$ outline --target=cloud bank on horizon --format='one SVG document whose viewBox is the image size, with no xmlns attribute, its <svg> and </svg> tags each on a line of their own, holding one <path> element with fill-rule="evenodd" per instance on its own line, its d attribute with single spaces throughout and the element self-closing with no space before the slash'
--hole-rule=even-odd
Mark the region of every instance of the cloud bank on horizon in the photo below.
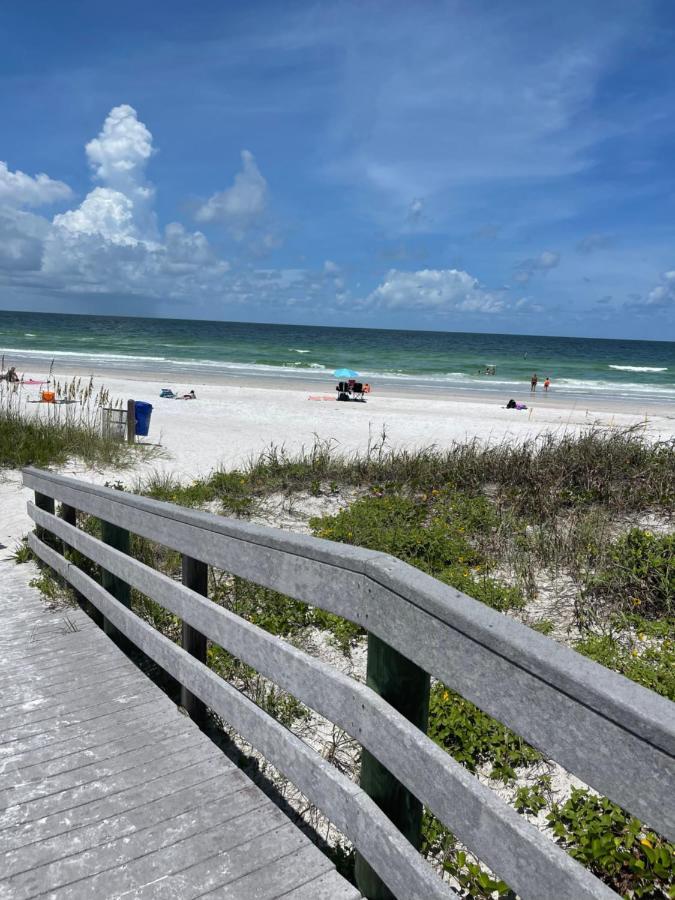
<svg viewBox="0 0 675 900">
<path fill-rule="evenodd" d="M 125 67 L 101 44 L 100 58 L 75 59 L 66 46 L 43 59 L 39 85 L 53 112 L 27 120 L 21 113 L 21 57 L 8 55 L 13 91 L 1 91 L 0 184 L 0 308 L 405 327 L 667 338 L 675 319 L 675 238 L 673 231 L 675 125 L 668 116 L 675 66 L 669 51 L 675 16 L 659 2 L 612 4 L 612 18 L 579 2 L 554 13 L 555 29 L 529 1 L 514 11 L 451 1 L 418 6 L 384 2 L 384 7 L 294 5 L 283 19 L 273 4 L 254 19 L 207 1 L 203 23 L 183 31 L 184 14 L 170 3 L 164 29 L 136 44 L 128 32 Z M 13 21 L 16 39 L 29 24 L 17 11 Z M 94 50 L 103 26 L 91 22 Z"/>
</svg>

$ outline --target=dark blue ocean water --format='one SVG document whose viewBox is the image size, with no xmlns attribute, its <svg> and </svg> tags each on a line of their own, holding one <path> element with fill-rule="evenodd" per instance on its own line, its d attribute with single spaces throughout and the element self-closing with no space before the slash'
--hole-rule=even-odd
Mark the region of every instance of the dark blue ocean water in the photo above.
<svg viewBox="0 0 675 900">
<path fill-rule="evenodd" d="M 42 375 L 52 359 L 57 370 L 75 366 L 98 372 L 111 368 L 155 371 L 189 380 L 208 373 L 236 376 L 283 376 L 333 382 L 332 369 L 350 367 L 372 382 L 446 389 L 498 390 L 508 393 L 527 385 L 534 370 L 542 381 L 549 375 L 556 393 L 675 400 L 675 343 L 487 334 L 381 330 L 156 319 L 80 316 L 36 313 L 0 312 L 0 353 L 4 354 L 6 366 L 20 359 L 27 374 Z M 495 376 L 480 374 L 488 365 L 497 367 Z"/>
</svg>

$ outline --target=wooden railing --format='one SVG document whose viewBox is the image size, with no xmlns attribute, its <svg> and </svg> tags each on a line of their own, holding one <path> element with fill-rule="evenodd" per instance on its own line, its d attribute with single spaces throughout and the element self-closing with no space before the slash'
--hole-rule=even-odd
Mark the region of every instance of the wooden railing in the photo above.
<svg viewBox="0 0 675 900">
<path fill-rule="evenodd" d="M 28 510 L 38 529 L 28 538 L 32 550 L 103 614 L 108 632 L 118 630 L 182 684 L 184 706 L 197 718 L 207 705 L 294 783 L 356 847 L 358 885 L 366 897 L 441 898 L 456 896 L 414 849 L 422 803 L 525 900 L 603 898 L 617 896 L 429 739 L 424 732 L 429 675 L 438 678 L 599 791 L 671 839 L 675 836 L 675 705 L 388 555 L 191 510 L 29 468 L 23 482 L 37 493 Z M 207 564 L 358 623 L 368 632 L 369 660 L 366 686 L 205 598 Z M 204 664 L 207 638 L 255 669 L 355 738 L 365 748 L 361 785 L 355 784 Z M 183 585 L 128 555 L 130 532 L 183 553 Z M 132 587 L 183 620 L 183 648 L 167 639 L 127 608 Z M 99 584 L 58 552 L 65 545 L 101 566 L 104 584 Z M 76 509 L 103 521 L 103 542 L 76 527 Z M 54 500 L 62 505 L 56 517 Z"/>
</svg>

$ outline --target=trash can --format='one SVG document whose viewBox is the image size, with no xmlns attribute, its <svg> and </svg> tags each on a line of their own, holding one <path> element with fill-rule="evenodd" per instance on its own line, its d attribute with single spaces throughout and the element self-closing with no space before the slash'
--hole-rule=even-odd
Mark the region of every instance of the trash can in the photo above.
<svg viewBox="0 0 675 900">
<path fill-rule="evenodd" d="M 153 406 L 149 403 L 141 401 L 135 401 L 135 436 L 147 436 L 149 432 L 150 423 Z"/>
</svg>

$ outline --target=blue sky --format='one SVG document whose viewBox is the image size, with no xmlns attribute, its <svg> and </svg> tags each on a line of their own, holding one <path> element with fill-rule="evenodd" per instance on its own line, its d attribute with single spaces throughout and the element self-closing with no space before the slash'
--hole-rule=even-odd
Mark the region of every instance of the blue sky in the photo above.
<svg viewBox="0 0 675 900">
<path fill-rule="evenodd" d="M 0 308 L 434 329 L 671 339 L 675 334 L 675 8 L 670 2 L 585 0 L 556 4 L 525 0 L 403 3 L 185 2 L 99 4 L 35 2 L 3 5 L 0 15 Z"/>
</svg>

